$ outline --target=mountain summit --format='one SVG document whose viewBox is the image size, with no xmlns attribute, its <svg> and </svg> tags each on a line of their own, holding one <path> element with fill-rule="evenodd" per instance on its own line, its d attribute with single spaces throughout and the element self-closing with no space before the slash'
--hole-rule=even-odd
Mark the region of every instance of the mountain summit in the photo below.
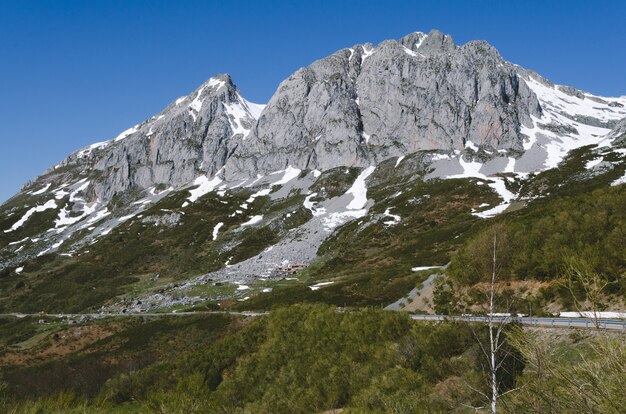
<svg viewBox="0 0 626 414">
<path fill-rule="evenodd" d="M 468 142 L 492 150 L 523 150 L 524 138 L 521 128 L 534 126 L 531 117 L 541 118 L 542 108 L 535 94 L 520 75 L 520 69 L 504 61 L 493 47 L 485 42 L 470 42 L 460 47 L 454 44 L 452 37 L 434 30 L 427 35 L 417 32 L 398 40 L 386 41 L 377 46 L 367 44 L 341 50 L 296 72 L 281 84 L 264 111 L 248 141 L 236 149 L 226 166 L 227 177 L 248 176 L 284 168 L 288 164 L 301 168 L 326 169 L 342 165 L 366 167 L 392 157 L 404 156 L 420 150 L 461 151 Z"/>
</svg>

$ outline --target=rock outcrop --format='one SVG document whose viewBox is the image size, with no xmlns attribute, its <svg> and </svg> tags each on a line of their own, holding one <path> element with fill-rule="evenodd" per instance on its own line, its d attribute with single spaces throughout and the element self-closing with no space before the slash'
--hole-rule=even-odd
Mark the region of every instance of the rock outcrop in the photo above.
<svg viewBox="0 0 626 414">
<path fill-rule="evenodd" d="M 455 45 L 451 36 L 433 30 L 430 34 L 414 33 L 399 40 L 388 40 L 375 47 L 369 43 L 340 51 L 298 71 L 281 84 L 264 111 L 248 140 L 237 147 L 226 166 L 226 177 L 251 176 L 284 168 L 289 165 L 299 168 L 331 168 L 339 165 L 364 166 L 420 150 L 461 150 L 468 141 L 485 148 L 522 150 L 523 137 L 520 132 L 520 125 L 532 125 L 530 115 L 541 117 L 541 107 L 535 95 L 518 76 L 517 67 L 504 61 L 495 49 L 484 41 L 470 42 L 460 47 Z"/>
<path fill-rule="evenodd" d="M 262 107 L 247 101 L 242 97 L 228 75 L 221 75 L 212 78 L 186 97 L 178 99 L 159 114 L 123 133 L 113 140 L 93 145 L 73 154 L 58 165 L 46 172 L 42 178 L 49 181 L 67 181 L 71 175 L 88 172 L 90 198 L 106 202 L 117 194 L 133 190 L 143 190 L 152 187 L 180 187 L 186 185 L 202 174 L 213 175 L 224 165 L 231 151 L 242 141 L 252 128 Z"/>
</svg>

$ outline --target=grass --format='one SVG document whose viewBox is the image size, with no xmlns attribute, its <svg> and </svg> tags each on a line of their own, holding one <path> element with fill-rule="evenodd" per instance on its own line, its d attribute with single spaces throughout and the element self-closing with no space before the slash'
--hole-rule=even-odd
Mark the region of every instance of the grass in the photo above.
<svg viewBox="0 0 626 414">
<path fill-rule="evenodd" d="M 82 395 L 94 395 L 108 379 L 118 374 L 140 369 L 158 360 L 166 360 L 180 352 L 191 351 L 198 347 L 207 345 L 226 334 L 237 319 L 230 316 L 229 315 L 204 315 L 142 319 L 138 318 L 94 320 L 80 325 L 56 325 L 47 331 L 37 333 L 41 325 L 37 325 L 35 320 L 20 320 L 21 335 L 13 340 L 26 339 L 20 343 L 20 353 L 30 351 L 34 359 L 27 365 L 6 365 L 2 367 L 4 379 L 8 384 L 11 395 L 31 398 L 57 392 L 70 390 Z M 86 330 L 92 327 L 111 332 L 110 336 L 72 347 L 73 332 L 78 328 Z M 36 352 L 42 352 L 49 346 L 58 341 L 60 337 L 69 338 L 67 353 L 38 360 Z M 10 327 L 2 326 L 3 331 Z"/>
<path fill-rule="evenodd" d="M 299 226 L 310 218 L 310 212 L 302 206 L 304 196 L 297 193 L 275 203 L 270 202 L 269 196 L 256 198 L 245 213 L 231 217 L 231 213 L 253 193 L 247 188 L 221 196 L 211 192 L 183 209 L 179 225 L 169 228 L 142 222 L 142 218 L 132 218 L 92 245 L 85 248 L 74 257 L 47 255 L 30 260 L 22 276 L 15 275 L 12 268 L 0 271 L 0 309 L 27 312 L 78 312 L 97 308 L 116 298 L 158 290 L 167 284 L 220 269 L 226 261 L 236 263 L 258 254 L 279 240 L 289 229 Z M 188 195 L 187 190 L 171 194 L 143 213 L 143 217 L 167 214 L 174 209 L 179 212 Z M 242 223 L 255 214 L 263 214 L 266 225 L 239 228 Z M 216 241 L 212 240 L 212 230 L 218 222 L 225 223 Z M 148 280 L 157 273 L 161 277 L 156 284 Z M 22 280 L 26 288 L 17 289 L 16 285 Z"/>
</svg>

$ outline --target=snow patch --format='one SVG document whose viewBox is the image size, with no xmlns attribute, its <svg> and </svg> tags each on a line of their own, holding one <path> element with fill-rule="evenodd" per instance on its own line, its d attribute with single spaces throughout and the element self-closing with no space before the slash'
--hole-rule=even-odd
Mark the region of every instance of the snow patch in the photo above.
<svg viewBox="0 0 626 414">
<path fill-rule="evenodd" d="M 97 207 L 97 203 L 95 203 L 91 206 L 87 206 L 82 210 L 82 214 L 72 217 L 69 215 L 72 213 L 65 208 L 60 211 L 58 217 L 55 221 L 55 228 L 64 227 L 71 225 L 94 213 Z"/>
<path fill-rule="evenodd" d="M 9 243 L 8 245 L 16 245 L 21 244 L 31 239 L 29 237 L 25 237 L 24 239 L 17 241 Z"/>
<path fill-rule="evenodd" d="M 134 217 L 135 215 L 136 214 L 132 214 L 124 216 L 123 216 L 118 219 L 119 223 L 122 223 Z"/>
<path fill-rule="evenodd" d="M 204 91 L 204 88 L 200 88 L 192 102 L 187 106 L 190 110 L 189 112 L 195 122 L 197 118 L 197 114 L 201 109 L 203 102 L 200 98 L 201 93 Z"/>
<path fill-rule="evenodd" d="M 418 39 L 419 39 L 415 44 L 415 49 L 418 49 L 426 38 L 428 37 L 428 35 L 422 32 L 414 32 L 418 35 Z"/>
<path fill-rule="evenodd" d="M 31 195 L 39 195 L 44 193 L 50 188 L 51 184 L 52 183 L 47 183 L 42 189 L 28 193 Z"/>
<path fill-rule="evenodd" d="M 584 98 L 569 95 L 559 90 L 557 85 L 550 87 L 531 77 L 525 81 L 528 86 L 536 95 L 543 109 L 543 115 L 541 119 L 531 116 L 533 127 L 521 126 L 521 132 L 530 138 L 524 143 L 524 150 L 528 150 L 534 146 L 546 152 L 546 158 L 542 169 L 548 169 L 556 167 L 571 150 L 584 146 L 596 144 L 600 146 L 610 145 L 609 129 L 585 124 L 583 117 L 574 123 L 575 130 L 567 130 L 572 127 L 573 122 L 570 118 L 575 116 L 595 118 L 604 121 L 618 120 L 626 117 L 626 108 L 615 108 L 588 98 L 596 98 L 592 95 L 585 94 Z M 543 128 L 538 124 L 563 127 L 563 133 L 556 133 L 554 128 Z M 600 98 L 606 100 L 615 98 Z"/>
<path fill-rule="evenodd" d="M 249 117 L 248 113 L 246 111 L 239 102 L 235 102 L 230 104 L 223 103 L 223 106 L 228 116 L 228 118 L 231 128 L 233 136 L 239 134 L 243 135 L 243 139 L 245 139 L 249 131 L 249 129 L 245 127 L 242 121 Z"/>
<path fill-rule="evenodd" d="M 480 151 L 479 150 L 479 149 L 472 141 L 468 140 L 465 144 L 465 148 L 470 149 L 476 152 Z"/>
<path fill-rule="evenodd" d="M 350 211 L 331 213 L 326 217 L 322 217 L 321 219 L 324 230 L 330 232 L 335 228 L 351 220 L 364 217 L 367 213 L 367 209 L 362 209 L 360 210 Z"/>
<path fill-rule="evenodd" d="M 256 215 L 252 217 L 246 222 L 241 224 L 241 226 L 248 226 L 253 225 L 259 222 L 263 219 L 263 216 L 261 215 Z"/>
<path fill-rule="evenodd" d="M 348 204 L 347 209 L 352 210 L 360 210 L 366 205 L 367 201 L 367 190 L 366 186 L 365 181 L 373 172 L 376 168 L 374 166 L 370 166 L 363 170 L 356 179 L 352 186 L 345 194 L 350 194 L 354 197 L 352 201 Z"/>
<path fill-rule="evenodd" d="M 265 104 L 258 104 L 247 100 L 239 95 L 238 95 L 242 103 L 242 104 L 249 114 L 250 115 L 257 121 L 260 117 L 262 112 L 266 106 Z"/>
<path fill-rule="evenodd" d="M 54 194 L 55 199 L 60 200 L 69 194 L 69 191 L 61 189 L 56 189 L 58 190 L 53 190 L 55 191 Z"/>
<path fill-rule="evenodd" d="M 558 317 L 569 318 L 587 318 L 610 319 L 626 319 L 626 312 L 610 312 L 604 311 L 600 312 L 586 311 L 581 312 L 560 312 Z"/>
<path fill-rule="evenodd" d="M 334 283 L 334 281 L 330 281 L 328 282 L 321 282 L 314 285 L 308 286 L 310 289 L 314 291 L 319 289 L 322 287 L 330 285 Z"/>
<path fill-rule="evenodd" d="M 301 171 L 300 169 L 294 168 L 288 165 L 287 169 L 284 170 L 284 174 L 282 178 L 278 181 L 272 184 L 273 185 L 283 185 L 292 180 L 296 178 L 300 175 Z M 282 171 L 280 171 L 279 172 L 275 172 L 270 175 L 273 175 L 278 173 Z"/>
<path fill-rule="evenodd" d="M 489 210 L 481 212 L 472 212 L 473 215 L 483 218 L 490 218 L 505 211 L 510 206 L 511 202 L 516 196 L 516 195 L 507 189 L 505 183 L 505 179 L 501 177 L 489 177 L 479 172 L 483 165 L 482 163 L 473 161 L 467 162 L 461 157 L 458 160 L 463 170 L 463 173 L 447 176 L 446 179 L 461 178 L 477 178 L 489 181 L 488 185 L 503 199 L 502 203 Z"/>
<path fill-rule="evenodd" d="M 535 93 L 542 104 L 542 107 L 547 108 L 553 111 L 561 111 L 573 116 L 578 115 L 588 116 L 602 120 L 619 120 L 626 117 L 626 108 L 609 107 L 608 101 L 617 99 L 613 98 L 597 97 L 587 93 L 582 99 L 576 96 L 569 95 L 557 88 L 561 85 L 547 86 L 531 76 L 525 81 L 532 91 Z M 599 98 L 608 102 L 605 104 L 587 98 Z"/>
<path fill-rule="evenodd" d="M 434 269 L 440 269 L 443 267 L 441 266 L 422 266 L 418 267 L 414 267 L 410 269 L 414 272 L 415 272 L 427 270 Z"/>
<path fill-rule="evenodd" d="M 244 186 L 244 188 L 248 188 L 252 187 L 260 180 L 265 176 L 258 174 L 257 175 L 257 176 L 252 183 L 248 184 L 249 185 Z"/>
<path fill-rule="evenodd" d="M 215 78 L 212 77 L 208 82 L 208 86 L 214 88 L 216 89 L 214 90 L 218 90 L 226 85 L 225 81 Z"/>
<path fill-rule="evenodd" d="M 270 188 L 266 189 L 263 189 L 251 195 L 246 201 L 247 203 L 251 203 L 258 197 L 266 196 L 270 194 L 272 190 Z M 247 204 L 242 204 L 241 208 L 247 208 Z M 245 207 L 242 206 L 246 205 L 245 206 Z"/>
<path fill-rule="evenodd" d="M 411 50 L 404 46 L 402 46 L 404 51 L 404 52 L 413 57 L 417 57 L 417 53 Z"/>
<path fill-rule="evenodd" d="M 374 48 L 373 48 L 369 50 L 364 46 L 363 47 L 363 52 L 361 56 L 361 63 L 362 63 L 369 57 L 373 55 L 375 51 Z"/>
<path fill-rule="evenodd" d="M 398 215 L 391 214 L 390 211 L 391 208 L 387 208 L 384 213 L 383 213 L 385 217 L 388 217 L 392 219 L 388 221 L 383 222 L 385 226 L 389 226 L 397 224 L 401 221 L 401 217 Z"/>
<path fill-rule="evenodd" d="M 139 125 L 136 125 L 124 131 L 115 138 L 112 140 L 115 142 L 119 141 L 138 131 Z M 99 145 L 101 144 L 97 144 L 95 145 Z"/>
<path fill-rule="evenodd" d="M 196 188 L 189 190 L 190 194 L 187 200 L 192 203 L 196 201 L 201 197 L 207 194 L 215 189 L 222 181 L 218 176 L 222 170 L 220 169 L 216 175 L 210 180 L 207 176 L 201 176 L 195 179 L 193 185 L 197 186 Z"/>
<path fill-rule="evenodd" d="M 230 125 L 233 132 L 233 136 L 242 133 L 244 141 L 252 129 L 244 126 L 244 121 L 248 124 L 252 124 L 252 119 L 256 120 L 260 117 L 261 113 L 265 107 L 265 105 L 256 104 L 248 101 L 242 97 L 238 92 L 237 95 L 237 101 L 232 102 L 229 104 L 223 103 L 223 106 L 227 114 Z"/>
<path fill-rule="evenodd" d="M 11 229 L 4 230 L 4 233 L 12 232 L 23 226 L 26 221 L 36 212 L 42 212 L 46 210 L 51 209 L 57 208 L 57 204 L 56 204 L 55 200 L 48 200 L 45 204 L 38 206 L 32 208 L 27 211 L 22 218 L 12 225 Z"/>
<path fill-rule="evenodd" d="M 212 239 L 215 240 L 217 239 L 218 233 L 220 229 L 223 225 L 225 223 L 221 222 L 217 224 L 216 224 L 214 228 L 213 229 L 212 235 Z"/>
<path fill-rule="evenodd" d="M 322 207 L 320 208 L 315 207 L 316 202 L 311 201 L 311 197 L 312 198 L 318 195 L 318 193 L 313 193 L 308 195 L 305 199 L 303 204 L 305 208 L 306 208 L 311 211 L 311 212 L 314 217 L 317 216 L 322 216 L 320 215 L 326 214 L 326 209 Z"/>
<path fill-rule="evenodd" d="M 624 184 L 626 184 L 626 172 L 623 176 L 617 179 L 611 183 L 611 186 L 616 186 Z"/>
<path fill-rule="evenodd" d="M 598 157 L 587 162 L 585 168 L 589 170 L 590 169 L 591 169 L 603 161 L 603 159 L 602 157 Z"/>
<path fill-rule="evenodd" d="M 87 228 L 92 224 L 96 223 L 101 220 L 107 216 L 111 214 L 106 207 L 103 209 L 98 211 L 93 217 L 89 218 L 85 224 L 80 228 Z"/>
</svg>

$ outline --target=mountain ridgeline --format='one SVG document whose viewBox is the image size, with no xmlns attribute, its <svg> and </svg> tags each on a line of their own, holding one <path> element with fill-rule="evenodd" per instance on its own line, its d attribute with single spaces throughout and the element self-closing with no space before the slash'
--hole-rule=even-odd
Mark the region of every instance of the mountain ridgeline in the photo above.
<svg viewBox="0 0 626 414">
<path fill-rule="evenodd" d="M 481 40 L 456 46 L 451 36 L 434 30 L 427 34 L 418 32 L 376 45 L 368 43 L 340 50 L 301 69 L 282 82 L 266 106 L 246 101 L 228 74 L 213 77 L 189 95 L 178 99 L 158 114 L 109 140 L 77 151 L 30 183 L 0 207 L 0 309 L 22 310 L 148 309 L 209 303 L 213 306 L 264 308 L 281 301 L 309 301 L 362 305 L 391 303 L 413 288 L 424 276 L 411 269 L 446 264 L 460 246 L 495 216 L 526 210 L 561 194 L 578 195 L 586 191 L 617 188 L 626 181 L 626 98 L 602 98 L 569 87 L 556 85 L 531 71 L 505 61 L 494 47 Z M 70 295 L 57 285 L 65 283 L 72 288 Z"/>
<path fill-rule="evenodd" d="M 129 190 L 144 190 L 153 186 L 180 187 L 190 184 L 199 175 L 213 176 L 224 166 L 227 179 L 247 178 L 284 169 L 289 165 L 302 169 L 329 169 L 341 166 L 364 167 L 421 150 L 462 150 L 468 140 L 487 149 L 522 150 L 524 137 L 520 131 L 522 125 L 532 127 L 531 114 L 540 118 L 542 109 L 534 93 L 520 78 L 521 69 L 504 61 L 493 47 L 483 41 L 470 42 L 460 47 L 455 45 L 451 36 L 434 31 L 429 34 L 413 33 L 398 41 L 388 40 L 376 47 L 370 44 L 360 45 L 336 53 L 296 72 L 282 83 L 266 107 L 252 104 L 244 99 L 228 75 L 214 77 L 188 96 L 180 99 L 152 118 L 126 131 L 110 142 L 94 145 L 73 154 L 32 183 L 31 188 L 49 183 L 64 183 L 86 172 L 90 180 L 88 201 L 98 200 L 104 205 L 115 196 Z"/>
<path fill-rule="evenodd" d="M 226 164 L 226 174 L 236 176 L 278 170 L 289 164 L 302 169 L 327 169 L 339 166 L 367 167 L 393 157 L 404 156 L 420 150 L 462 150 L 468 140 L 489 149 L 521 150 L 523 141 L 520 125 L 532 126 L 531 115 L 541 117 L 541 107 L 534 93 L 518 76 L 519 69 L 503 60 L 495 49 L 485 42 L 479 41 L 457 47 L 450 36 L 434 31 L 428 35 L 413 33 L 397 41 L 388 40 L 375 47 L 369 43 L 342 50 L 298 71 L 282 83 L 262 114 L 246 145 L 240 145 Z"/>
</svg>

